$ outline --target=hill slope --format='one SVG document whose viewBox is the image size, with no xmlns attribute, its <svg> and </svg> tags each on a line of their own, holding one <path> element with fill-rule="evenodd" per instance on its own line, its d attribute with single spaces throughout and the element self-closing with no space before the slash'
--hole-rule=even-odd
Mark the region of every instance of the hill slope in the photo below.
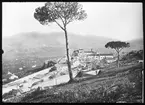
<svg viewBox="0 0 145 105">
<path fill-rule="evenodd" d="M 3 38 L 2 43 L 2 49 L 3 47 L 5 57 L 9 55 L 12 56 L 12 55 L 15 56 L 20 52 L 28 52 L 28 54 L 32 55 L 35 53 L 38 54 L 38 56 L 43 55 L 42 52 L 47 52 L 47 56 L 57 56 L 64 55 L 65 53 L 65 39 L 64 34 L 59 32 L 51 33 L 42 33 L 34 32 L 31 32 L 27 33 L 21 33 L 7 38 Z M 94 48 L 92 49 L 97 50 L 100 52 L 112 52 L 112 50 L 108 49 L 107 50 L 104 46 L 107 42 L 115 40 L 116 39 L 112 39 L 104 37 L 91 35 L 84 36 L 78 35 L 71 33 L 69 33 L 68 37 L 69 41 L 69 45 L 70 49 L 79 49 L 77 48 L 89 49 Z M 143 48 L 143 39 L 136 39 L 138 40 L 129 41 L 131 45 L 132 46 L 128 49 L 136 49 Z M 33 53 L 31 52 L 35 52 Z"/>
<path fill-rule="evenodd" d="M 2 55 L 3 65 L 4 63 L 3 67 L 7 72 L 8 68 L 11 72 L 12 70 L 14 71 L 20 67 L 24 66 L 28 66 L 29 68 L 27 69 L 30 69 L 32 65 L 36 65 L 35 64 L 34 62 L 38 62 L 36 64 L 40 66 L 44 63 L 43 62 L 51 57 L 55 58 L 57 57 L 58 58 L 65 55 L 65 40 L 64 33 L 59 32 L 47 33 L 32 32 L 29 32 L 25 33 L 21 33 L 10 37 L 4 38 L 2 40 L 2 49 L 4 50 L 4 54 Z M 78 35 L 71 33 L 68 34 L 69 43 L 70 53 L 75 49 L 79 49 L 81 48 L 89 50 L 93 48 L 93 49 L 98 51 L 107 53 L 114 52 L 114 50 L 105 48 L 104 46 L 107 42 L 116 40 L 100 36 L 88 35 L 84 36 Z M 131 45 L 131 47 L 123 50 L 124 51 L 129 51 L 133 49 L 141 49 L 139 48 L 143 47 L 143 43 L 140 43 L 142 39 L 137 39 L 139 40 L 130 41 Z"/>
<path fill-rule="evenodd" d="M 102 71 L 98 76 L 93 76 L 84 80 L 74 82 L 74 83 L 63 84 L 58 86 L 54 86 L 53 88 L 44 90 L 39 90 L 39 89 L 29 94 L 26 94 L 19 97 L 15 97 L 9 100 L 9 102 L 18 102 L 45 103 L 57 103 L 61 102 L 72 103 L 99 103 L 114 103 L 119 102 L 132 103 L 141 103 L 142 96 L 142 88 L 141 90 L 142 82 L 141 74 L 142 69 L 142 65 L 138 64 L 136 65 L 132 65 L 124 67 L 118 68 L 107 68 Z"/>
</svg>

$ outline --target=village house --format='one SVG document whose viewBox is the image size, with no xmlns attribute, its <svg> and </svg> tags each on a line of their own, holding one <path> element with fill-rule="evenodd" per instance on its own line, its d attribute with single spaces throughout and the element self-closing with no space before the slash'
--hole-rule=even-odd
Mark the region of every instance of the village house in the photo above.
<svg viewBox="0 0 145 105">
<path fill-rule="evenodd" d="M 37 65 L 33 65 L 32 68 L 35 68 L 36 66 Z"/>
<path fill-rule="evenodd" d="M 114 58 L 106 58 L 107 63 L 111 63 L 116 61 L 118 59 Z"/>
<path fill-rule="evenodd" d="M 99 59 L 99 56 L 97 54 L 93 53 L 92 54 L 88 54 L 87 57 L 90 59 Z"/>
<path fill-rule="evenodd" d="M 113 54 L 111 53 L 107 54 L 99 54 L 95 55 L 98 56 L 101 61 L 103 58 L 114 58 Z"/>
<path fill-rule="evenodd" d="M 18 79 L 18 76 L 17 76 L 13 74 L 12 74 L 10 78 L 8 79 Z"/>
<path fill-rule="evenodd" d="M 11 76 L 12 73 L 8 71 L 7 75 L 8 74 L 10 74 Z"/>
<path fill-rule="evenodd" d="M 143 63 L 143 60 L 138 60 L 139 63 Z"/>
<path fill-rule="evenodd" d="M 17 78 L 19 77 L 14 74 L 8 71 L 8 74 L 7 74 L 9 78 L 9 79 L 13 80 L 14 79 L 19 79 Z"/>
<path fill-rule="evenodd" d="M 109 64 L 110 63 L 116 61 L 116 59 L 113 54 L 114 53 L 99 53 L 95 51 L 92 50 L 94 49 L 89 50 L 85 51 L 87 50 L 80 49 L 78 50 L 79 52 L 78 56 L 80 60 L 82 62 L 81 60 L 84 60 L 86 62 L 90 62 L 96 60 L 100 61 L 101 60 L 105 58 Z"/>
<path fill-rule="evenodd" d="M 19 70 L 23 70 L 22 66 L 20 69 L 19 67 Z"/>
<path fill-rule="evenodd" d="M 93 51 L 93 49 L 90 50 L 86 51 L 84 51 L 85 56 L 86 55 L 93 54 L 97 52 Z"/>
</svg>

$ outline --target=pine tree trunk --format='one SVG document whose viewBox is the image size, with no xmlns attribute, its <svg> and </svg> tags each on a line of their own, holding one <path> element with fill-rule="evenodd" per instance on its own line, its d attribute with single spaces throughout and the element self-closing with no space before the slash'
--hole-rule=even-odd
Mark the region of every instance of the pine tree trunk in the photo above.
<svg viewBox="0 0 145 105">
<path fill-rule="evenodd" d="M 118 54 L 117 66 L 119 69 L 119 51 Z"/>
<path fill-rule="evenodd" d="M 64 30 L 65 34 L 66 44 L 66 50 L 67 58 L 68 70 L 70 79 L 69 82 L 72 82 L 73 80 L 71 68 L 70 57 L 69 59 L 69 54 L 68 41 L 67 32 L 68 31 Z"/>
</svg>

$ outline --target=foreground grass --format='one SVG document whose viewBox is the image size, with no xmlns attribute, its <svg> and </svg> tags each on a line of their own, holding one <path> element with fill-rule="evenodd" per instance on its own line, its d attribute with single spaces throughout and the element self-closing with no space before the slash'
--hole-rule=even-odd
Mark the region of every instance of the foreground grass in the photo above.
<svg viewBox="0 0 145 105">
<path fill-rule="evenodd" d="M 76 82 L 72 83 L 64 84 L 56 86 L 55 86 L 51 89 L 43 90 L 39 90 L 39 89 L 35 91 L 30 94 L 25 95 L 24 97 L 18 98 L 20 100 L 14 99 L 9 102 L 31 103 L 115 103 L 119 101 L 122 101 L 128 103 L 141 103 L 142 93 L 142 75 L 141 71 L 142 69 L 142 65 L 134 65 L 136 66 L 132 66 L 122 67 L 118 69 L 114 68 L 115 69 L 106 70 L 102 71 L 102 73 L 100 75 L 91 77 L 86 79 L 78 80 Z"/>
</svg>

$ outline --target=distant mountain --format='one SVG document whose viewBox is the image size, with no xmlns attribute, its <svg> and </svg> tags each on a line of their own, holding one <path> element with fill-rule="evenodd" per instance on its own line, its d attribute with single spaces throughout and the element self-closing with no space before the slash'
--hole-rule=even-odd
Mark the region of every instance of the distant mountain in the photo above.
<svg viewBox="0 0 145 105">
<path fill-rule="evenodd" d="M 49 35 L 33 32 L 29 32 L 31 33 L 23 33 L 12 36 L 8 38 L 4 38 L 3 40 L 2 47 L 4 51 L 3 58 L 8 59 L 15 58 L 17 56 L 29 56 L 44 57 L 48 56 L 47 57 L 51 56 L 49 57 L 58 56 L 62 56 L 64 53 L 64 45 L 63 47 L 61 43 L 58 42 L 60 41 L 55 41 L 55 37 L 53 35 Z M 60 37 L 56 35 L 57 39 L 58 38 Z"/>
<path fill-rule="evenodd" d="M 135 50 L 143 49 L 143 44 L 144 46 L 143 39 L 144 38 L 139 38 L 141 39 L 132 40 L 130 41 L 130 45 L 132 49 L 137 49 Z"/>
<path fill-rule="evenodd" d="M 129 52 L 133 50 L 143 50 L 143 45 L 144 47 L 143 42 L 143 38 L 138 38 L 140 39 L 136 39 L 128 41 L 126 41 L 130 43 L 130 47 L 128 48 L 123 49 L 123 52 Z"/>
<path fill-rule="evenodd" d="M 4 38 L 2 40 L 2 49 L 4 50 L 4 54 L 2 55 L 3 73 L 3 74 L 7 74 L 8 71 L 12 71 L 10 72 L 15 73 L 22 72 L 18 69 L 21 68 L 23 68 L 24 72 L 25 71 L 33 70 L 32 66 L 35 65 L 37 65 L 37 67 L 41 67 L 43 64 L 45 60 L 56 59 L 57 59 L 65 55 L 66 52 L 65 47 L 65 40 L 64 33 L 57 32 L 49 33 L 27 32 L 29 33 L 21 33 L 10 37 Z M 90 50 L 92 49 L 101 53 L 106 53 L 115 52 L 115 50 L 104 48 L 105 44 L 110 41 L 116 41 L 116 39 L 112 39 L 100 36 L 89 35 L 83 36 L 71 33 L 68 34 L 70 52 L 71 54 L 73 50 L 78 49 Z M 133 50 L 143 49 L 143 39 L 135 39 L 137 40 L 128 41 L 130 44 L 130 48 L 127 48 L 123 50 L 123 52 L 127 52 Z"/>
<path fill-rule="evenodd" d="M 64 56 L 65 52 L 65 40 L 64 33 L 59 32 L 47 33 L 31 32 L 27 32 L 29 33 L 21 33 L 7 38 L 3 38 L 2 43 L 2 47 L 4 51 L 3 58 L 8 59 L 12 59 L 16 57 L 17 56 L 25 56 L 29 57 L 31 56 L 44 57 L 48 56 L 46 57 Z M 87 49 L 93 49 L 100 52 L 104 52 L 108 53 L 110 52 L 114 52 L 113 50 L 105 48 L 105 44 L 110 41 L 114 41 L 116 39 L 112 39 L 100 36 L 88 35 L 84 36 L 78 35 L 71 33 L 68 34 L 68 35 L 70 51 L 71 52 L 75 49 L 80 49 L 78 48 Z M 129 42 L 131 45 L 132 46 L 128 49 L 127 50 L 137 49 L 144 46 L 140 38 L 139 40 L 134 40 Z"/>
</svg>

